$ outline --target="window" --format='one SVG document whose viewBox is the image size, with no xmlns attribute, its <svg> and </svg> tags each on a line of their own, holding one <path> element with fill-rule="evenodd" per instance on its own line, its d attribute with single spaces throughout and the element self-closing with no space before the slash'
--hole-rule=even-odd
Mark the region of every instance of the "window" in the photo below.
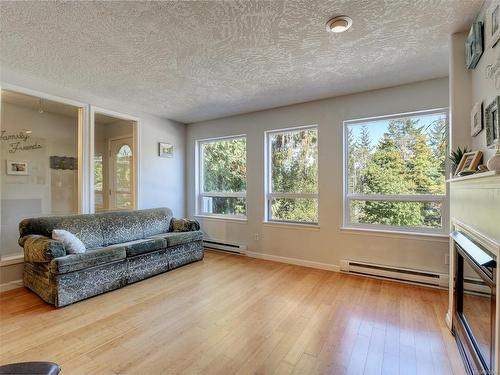
<svg viewBox="0 0 500 375">
<path fill-rule="evenodd" d="M 266 209 L 268 221 L 288 222 L 314 224 L 318 224 L 318 132 L 316 126 L 312 126 L 266 132 L 267 150 L 267 186 Z"/>
<path fill-rule="evenodd" d="M 348 121 L 344 123 L 345 145 L 344 171 L 345 177 L 344 226 L 370 229 L 385 229 L 416 232 L 443 233 L 447 225 L 446 204 L 445 167 L 447 151 L 447 110 L 430 111 L 356 121 Z"/>
<path fill-rule="evenodd" d="M 242 136 L 202 141 L 198 141 L 199 190 L 198 201 L 198 214 L 207 215 L 220 215 L 226 217 L 241 218 L 245 218 L 247 210 L 246 199 L 246 137 Z"/>
</svg>

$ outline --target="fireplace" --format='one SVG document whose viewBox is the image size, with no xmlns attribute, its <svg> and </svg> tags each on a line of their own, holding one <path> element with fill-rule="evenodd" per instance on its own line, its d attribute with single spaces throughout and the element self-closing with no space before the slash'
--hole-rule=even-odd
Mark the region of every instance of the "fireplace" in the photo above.
<svg viewBox="0 0 500 375">
<path fill-rule="evenodd" d="M 465 365 L 468 374 L 492 374 L 495 367 L 495 345 L 496 277 L 496 257 L 466 234 L 460 231 L 456 231 L 451 234 L 455 255 L 455 282 L 454 295 L 455 307 L 453 317 L 452 329 Z"/>
</svg>

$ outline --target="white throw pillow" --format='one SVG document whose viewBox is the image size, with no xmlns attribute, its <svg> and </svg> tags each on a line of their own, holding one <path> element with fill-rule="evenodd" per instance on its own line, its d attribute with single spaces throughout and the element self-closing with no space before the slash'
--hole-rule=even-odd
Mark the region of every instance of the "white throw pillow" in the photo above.
<svg viewBox="0 0 500 375">
<path fill-rule="evenodd" d="M 73 234 L 65 230 L 57 229 L 52 230 L 52 238 L 59 241 L 63 243 L 67 254 L 72 254 L 83 253 L 86 251 L 86 247 L 80 239 Z"/>
</svg>

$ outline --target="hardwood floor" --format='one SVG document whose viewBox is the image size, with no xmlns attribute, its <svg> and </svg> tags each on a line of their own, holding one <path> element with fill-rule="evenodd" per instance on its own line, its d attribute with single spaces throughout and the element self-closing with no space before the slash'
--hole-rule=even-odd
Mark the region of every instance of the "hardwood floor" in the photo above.
<svg viewBox="0 0 500 375">
<path fill-rule="evenodd" d="M 444 322 L 447 303 L 447 292 L 439 290 L 412 286 L 208 251 L 204 260 L 123 288 L 56 310 L 25 289 L 17 289 L 0 294 L 0 363 L 34 360 L 49 360 L 62 364 L 63 374 L 264 374 L 463 374 L 464 370 L 453 338 Z"/>
</svg>

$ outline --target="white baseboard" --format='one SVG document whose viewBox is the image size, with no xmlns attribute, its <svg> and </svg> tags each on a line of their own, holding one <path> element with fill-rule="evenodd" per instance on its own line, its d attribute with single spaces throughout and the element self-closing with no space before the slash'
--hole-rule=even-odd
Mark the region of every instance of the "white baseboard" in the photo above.
<svg viewBox="0 0 500 375">
<path fill-rule="evenodd" d="M 24 255 L 22 254 L 16 254 L 12 255 L 9 255 L 0 257 L 0 267 L 23 263 L 24 261 Z"/>
<path fill-rule="evenodd" d="M 0 292 L 4 292 L 10 290 L 18 288 L 23 287 L 23 281 L 21 280 L 14 280 L 16 281 L 7 282 L 9 283 L 0 284 Z"/>
<path fill-rule="evenodd" d="M 255 258 L 267 260 L 296 265 L 313 268 L 331 271 L 338 272 L 340 271 L 340 267 L 337 265 L 305 260 L 297 258 L 284 257 L 280 256 L 273 255 L 260 253 L 256 252 L 246 251 L 245 254 L 250 257 Z"/>
</svg>

